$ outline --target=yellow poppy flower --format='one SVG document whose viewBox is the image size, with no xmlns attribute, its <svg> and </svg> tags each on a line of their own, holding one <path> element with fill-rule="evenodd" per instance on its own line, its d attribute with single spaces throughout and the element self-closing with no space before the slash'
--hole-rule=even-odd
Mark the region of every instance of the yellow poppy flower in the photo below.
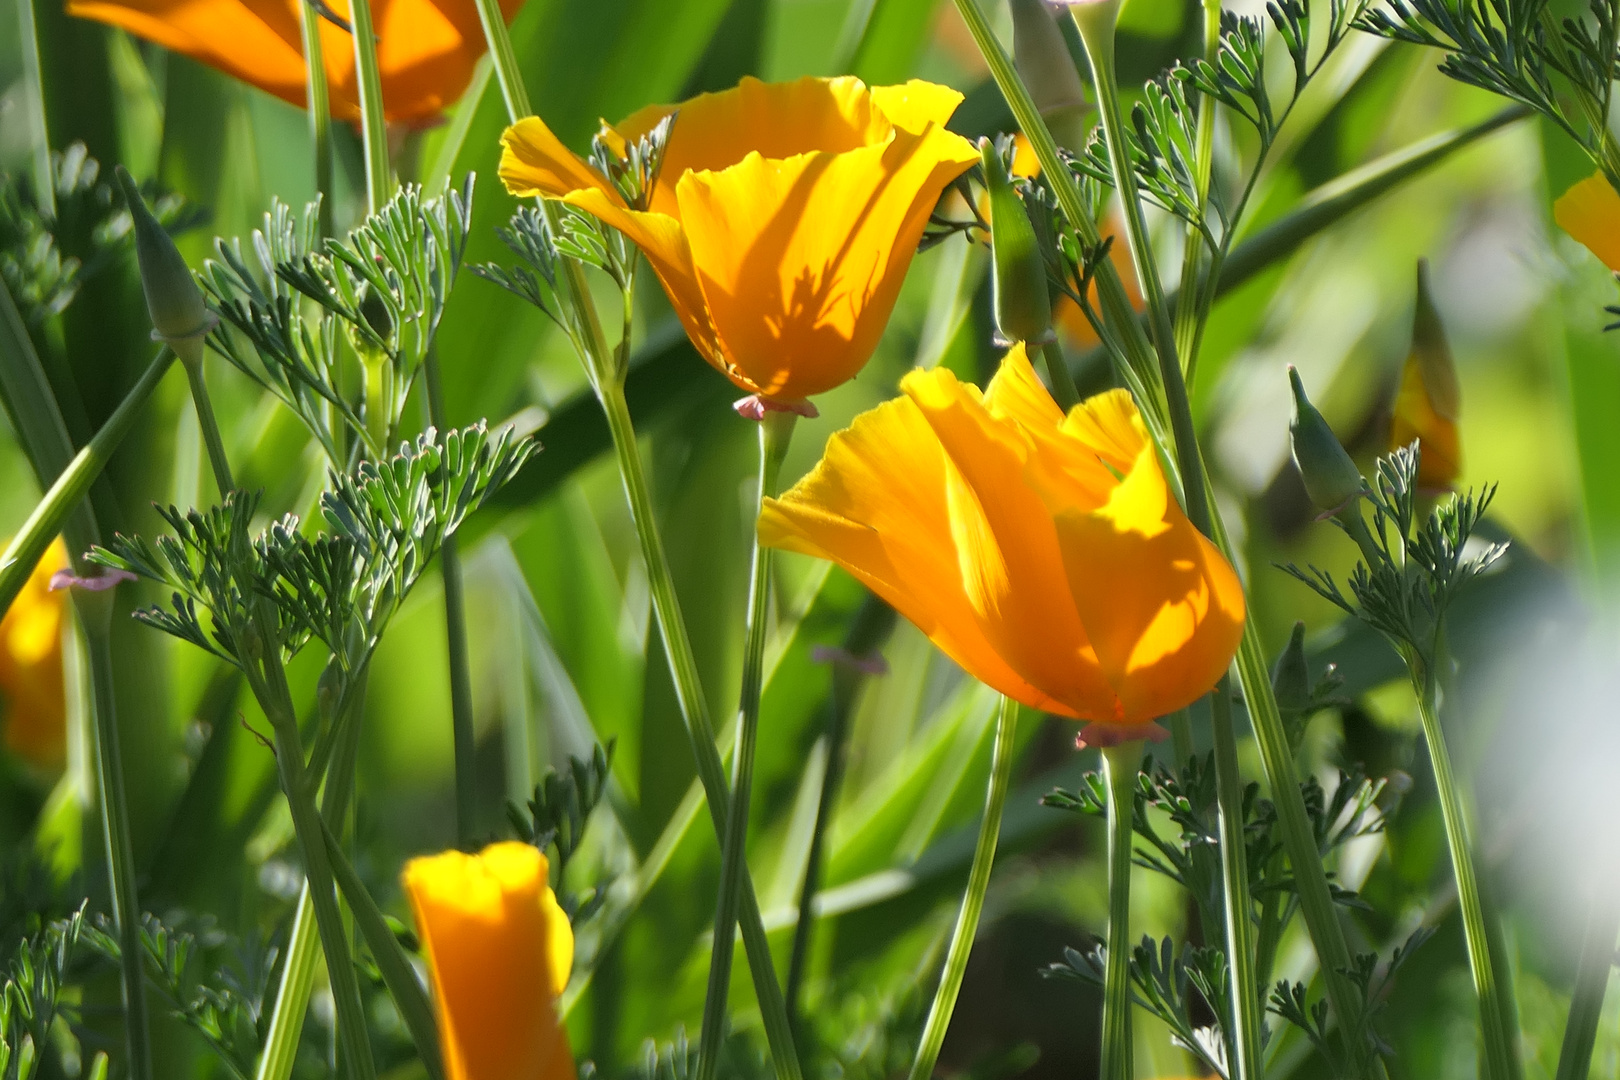
<svg viewBox="0 0 1620 1080">
<path fill-rule="evenodd" d="M 1569 188 L 1554 204 L 1554 216 L 1557 224 L 1571 236 L 1586 247 L 1612 271 L 1620 270 L 1620 196 L 1605 176 L 1600 171 Z"/>
<path fill-rule="evenodd" d="M 947 370 L 913 371 L 901 383 L 904 395 L 862 415 L 829 442 L 823 461 L 781 499 L 767 500 L 758 525 L 761 543 L 836 561 L 909 618 L 961 666 L 991 687 L 1035 708 L 1092 722 L 1082 737 L 1089 744 L 1163 735 L 1152 721 L 1194 701 L 1213 687 L 1237 649 L 1246 609 L 1241 585 L 1231 566 L 1187 520 L 1167 484 L 1154 448 L 1128 392 L 1116 390 L 1092 397 L 1064 416 L 1038 379 L 1021 345 L 1010 350 L 986 392 L 960 382 Z"/>
<path fill-rule="evenodd" d="M 113 25 L 231 75 L 302 108 L 305 101 L 305 78 L 299 10 L 303 0 L 67 0 L 67 13 Z M 474 0 L 373 0 L 372 8 L 386 117 L 410 125 L 428 124 L 461 96 L 486 45 Z M 351 35 L 323 18 L 319 27 L 333 115 L 351 121 L 359 118 L 358 87 Z M 348 0 L 328 0 L 335 15 L 348 21 Z M 522 0 L 501 0 L 501 9 L 508 20 L 517 12 Z"/>
<path fill-rule="evenodd" d="M 66 594 L 50 590 L 50 578 L 67 565 L 66 549 L 59 539 L 47 550 L 0 623 L 0 711 L 4 714 L 5 744 L 11 752 L 44 768 L 59 768 L 65 757 L 65 691 L 61 642 Z"/>
<path fill-rule="evenodd" d="M 973 145 L 942 127 L 962 99 L 955 90 L 921 81 L 874 89 L 851 77 L 767 84 L 748 77 L 735 89 L 699 96 L 679 106 L 649 106 L 602 134 L 613 146 L 629 144 L 647 135 L 666 115 L 677 114 L 647 209 L 633 209 L 598 171 L 566 149 L 538 117 L 525 118 L 505 131 L 500 176 L 513 195 L 562 198 L 623 232 L 643 250 L 699 353 L 741 388 L 769 402 L 798 402 L 843 383 L 858 372 L 874 351 L 930 215 L 947 185 L 979 160 Z"/>
<path fill-rule="evenodd" d="M 1426 264 L 1419 264 L 1412 345 L 1403 366 L 1400 386 L 1394 403 L 1390 443 L 1394 450 L 1419 442 L 1418 488 L 1433 493 L 1451 490 L 1462 471 L 1462 453 L 1458 421 L 1460 417 L 1460 387 L 1448 341 L 1428 288 Z"/>
<path fill-rule="evenodd" d="M 554 1006 L 570 975 L 574 944 L 570 924 L 548 884 L 548 862 L 541 852 L 525 843 L 505 842 L 490 845 L 477 855 L 453 851 L 409 861 L 402 879 L 428 959 L 447 1080 L 573 1080 L 576 1073 L 566 1034 Z"/>
</svg>

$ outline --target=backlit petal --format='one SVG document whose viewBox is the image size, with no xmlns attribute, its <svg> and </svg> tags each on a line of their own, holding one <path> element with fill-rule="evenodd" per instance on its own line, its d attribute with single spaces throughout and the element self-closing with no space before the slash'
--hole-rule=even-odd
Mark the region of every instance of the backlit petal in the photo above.
<svg viewBox="0 0 1620 1080">
<path fill-rule="evenodd" d="M 1027 479 L 1052 511 L 1071 508 L 1093 509 L 1105 504 L 1119 481 L 1091 446 L 1065 431 L 1065 417 L 1029 363 L 1022 341 L 1009 350 L 986 391 L 985 404 L 991 414 L 1016 424 L 1035 445 L 1027 465 Z"/>
<path fill-rule="evenodd" d="M 1424 490 L 1437 491 L 1450 489 L 1462 472 L 1462 452 L 1459 427 L 1455 419 L 1443 413 L 1425 378 L 1421 358 L 1414 353 L 1405 363 L 1394 407 L 1390 440 L 1392 448 L 1406 447 L 1416 440 L 1420 445 L 1418 484 Z"/>
<path fill-rule="evenodd" d="M 544 855 L 530 845 L 508 841 L 489 846 L 476 856 L 454 851 L 410 861 L 402 878 L 427 955 L 438 1012 L 441 1047 L 448 1080 L 506 1080 L 525 1076 L 537 1080 L 568 1080 L 576 1075 L 566 1036 L 554 1007 L 572 964 L 572 934 L 547 882 L 548 865 Z"/>
<path fill-rule="evenodd" d="M 1554 207 L 1554 217 L 1561 228 L 1586 247 L 1611 270 L 1620 270 L 1620 195 L 1600 171 L 1574 185 L 1557 200 Z"/>
<path fill-rule="evenodd" d="M 981 681 L 1029 705 L 1054 712 L 1071 711 L 1020 677 L 990 644 L 964 590 L 956 554 L 949 541 L 951 526 L 946 501 L 946 461 L 940 443 L 915 403 L 903 396 L 858 416 L 849 429 L 833 436 L 816 468 L 779 499 L 766 500 L 757 530 L 762 544 L 836 561 L 928 634 L 943 651 Z"/>
<path fill-rule="evenodd" d="M 888 120 L 896 126 L 913 134 L 921 134 L 930 126 L 943 127 L 963 100 L 963 95 L 952 88 L 927 81 L 914 79 L 904 84 L 871 88 L 870 93 L 874 102 Z"/>
<path fill-rule="evenodd" d="M 501 136 L 502 150 L 499 175 L 508 192 L 519 197 L 561 197 L 575 191 L 598 190 L 620 206 L 623 202 L 613 187 L 597 170 L 569 151 L 539 117 L 531 116 L 520 120 L 506 129 Z"/>
<path fill-rule="evenodd" d="M 890 143 L 837 154 L 817 153 L 777 161 L 755 153 L 722 172 L 688 173 L 677 185 L 680 213 L 716 332 L 732 361 L 761 393 L 786 399 L 805 398 L 839 385 L 861 369 L 877 345 L 927 221 L 944 186 L 969 167 L 976 156 L 965 139 L 939 131 L 920 138 L 899 131 Z"/>
</svg>

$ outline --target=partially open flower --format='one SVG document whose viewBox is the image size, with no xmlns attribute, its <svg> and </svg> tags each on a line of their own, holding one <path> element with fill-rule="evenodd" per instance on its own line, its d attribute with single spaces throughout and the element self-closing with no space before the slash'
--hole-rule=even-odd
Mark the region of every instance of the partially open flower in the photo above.
<svg viewBox="0 0 1620 1080">
<path fill-rule="evenodd" d="M 1093 397 L 1063 416 L 1018 345 L 1009 352 L 986 393 L 959 381 L 947 370 L 914 371 L 902 381 L 903 396 L 869 411 L 831 440 L 820 464 L 780 499 L 767 500 L 758 524 L 761 543 L 836 561 L 919 626 L 942 650 L 986 684 L 1032 707 L 1094 723 L 1082 735 L 1089 744 L 1163 735 L 1153 721 L 1202 697 L 1226 670 L 1240 640 L 1246 606 L 1239 579 L 1217 549 L 1190 524 L 1168 487 L 1153 445 L 1127 391 L 1115 390 Z"/>
<path fill-rule="evenodd" d="M 111 24 L 240 79 L 302 108 L 305 101 L 305 78 L 299 10 L 304 0 L 67 0 L 67 13 Z M 373 0 L 372 7 L 386 118 L 415 126 L 433 121 L 463 94 L 486 44 L 473 0 Z M 350 121 L 359 118 L 358 89 L 352 38 L 346 30 L 322 18 L 319 29 L 333 115 Z M 330 0 L 328 6 L 339 21 L 349 20 L 348 0 Z M 503 14 L 509 20 L 521 5 L 521 0 L 500 0 Z"/>
<path fill-rule="evenodd" d="M 4 737 L 8 750 L 43 768 L 58 768 L 65 758 L 65 692 L 62 649 L 65 596 L 50 589 L 52 576 L 67 565 L 66 550 L 59 539 L 47 551 L 0 622 L 0 713 L 4 718 Z"/>
<path fill-rule="evenodd" d="M 767 84 L 748 77 L 735 89 L 700 96 L 680 106 L 649 106 L 603 134 L 608 142 L 621 146 L 645 138 L 667 115 L 676 115 L 647 209 L 631 208 L 606 177 L 565 148 L 538 117 L 526 118 L 505 131 L 500 175 L 515 195 L 562 198 L 620 230 L 642 249 L 698 351 L 743 390 L 772 400 L 797 401 L 830 389 L 853 377 L 871 358 L 929 218 L 944 188 L 979 159 L 973 145 L 942 127 L 962 98 L 955 90 L 921 81 L 873 89 L 850 77 Z"/>
<path fill-rule="evenodd" d="M 568 981 L 573 959 L 573 937 L 569 922 L 549 886 L 546 856 L 529 844 L 502 841 L 475 855 L 454 851 L 411 860 L 404 869 L 403 882 L 428 959 L 437 1008 L 441 1048 L 447 1080 L 572 1080 L 576 1073 L 566 1034 L 558 1019 L 555 1002 Z"/>
</svg>

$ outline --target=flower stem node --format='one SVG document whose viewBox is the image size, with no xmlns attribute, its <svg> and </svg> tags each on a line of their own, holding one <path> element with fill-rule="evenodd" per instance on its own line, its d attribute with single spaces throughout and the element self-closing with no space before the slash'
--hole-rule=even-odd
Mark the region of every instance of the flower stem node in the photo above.
<svg viewBox="0 0 1620 1080">
<path fill-rule="evenodd" d="M 1291 364 L 1288 369 L 1294 400 L 1294 408 L 1290 428 L 1293 456 L 1311 501 L 1321 511 L 1324 518 L 1338 515 L 1365 491 L 1365 483 L 1359 471 L 1322 415 L 1308 398 L 1297 370 Z"/>
<path fill-rule="evenodd" d="M 1076 737 L 1075 744 L 1077 750 L 1092 749 L 1105 749 L 1143 740 L 1157 744 L 1170 739 L 1170 732 L 1155 722 L 1120 724 L 1093 721 L 1085 725 Z"/>
<path fill-rule="evenodd" d="M 153 338 L 167 343 L 188 364 L 201 362 L 203 341 L 218 321 L 207 308 L 202 293 L 174 242 L 152 214 L 127 170 L 120 166 L 114 171 L 134 223 L 137 255 L 143 290 L 154 329 Z"/>
<path fill-rule="evenodd" d="M 757 394 L 751 394 L 736 401 L 732 407 L 743 418 L 763 423 L 769 413 L 788 413 L 809 419 L 819 418 L 819 410 L 807 400 L 780 400 Z"/>
</svg>

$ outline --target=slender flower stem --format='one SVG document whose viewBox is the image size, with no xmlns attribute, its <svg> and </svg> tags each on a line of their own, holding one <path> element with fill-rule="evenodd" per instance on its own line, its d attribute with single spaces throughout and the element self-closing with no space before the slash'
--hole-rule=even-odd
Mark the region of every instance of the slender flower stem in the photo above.
<svg viewBox="0 0 1620 1080">
<path fill-rule="evenodd" d="M 1054 399 L 1062 410 L 1066 413 L 1079 403 L 1079 393 L 1060 344 L 1054 340 L 1042 345 L 1042 353 L 1050 380 Z"/>
<path fill-rule="evenodd" d="M 1011 699 L 1003 697 L 998 712 L 987 797 L 966 889 L 953 931 L 941 976 L 909 1075 L 909 1080 L 927 1080 L 931 1077 L 951 1019 L 976 934 L 993 865 L 1010 778 L 1019 705 Z"/>
<path fill-rule="evenodd" d="M 1207 247 L 1203 231 L 1189 223 L 1186 228 L 1179 296 L 1186 299 L 1175 306 L 1175 335 L 1177 351 L 1185 360 L 1189 386 L 1193 381 L 1203 320 L 1200 316 L 1208 310 L 1200 301 L 1200 266 Z M 1195 177 L 1200 203 L 1206 203 L 1212 172 L 1215 125 L 1219 104 L 1213 97 L 1204 97 L 1199 100 L 1194 159 Z M 1204 0 L 1204 57 L 1213 63 L 1218 55 L 1221 7 L 1219 0 Z"/>
<path fill-rule="evenodd" d="M 1256 959 L 1253 946 L 1247 848 L 1243 815 L 1243 791 L 1233 727 L 1230 677 L 1224 675 L 1211 694 L 1211 705 L 1224 902 L 1225 928 L 1235 1030 L 1231 1033 L 1234 1052 L 1231 1080 L 1258 1080 L 1263 1074 L 1261 1030 L 1262 989 L 1256 978 Z"/>
<path fill-rule="evenodd" d="M 329 90 L 319 29 L 321 17 L 312 0 L 304 0 L 299 6 L 301 40 L 306 69 L 306 103 L 313 154 L 315 187 L 320 199 L 318 225 L 321 238 L 332 236 L 332 164 Z"/>
<path fill-rule="evenodd" d="M 713 1080 L 726 1021 L 740 883 L 746 864 L 748 822 L 768 623 L 772 551 L 759 543 L 756 535 L 754 542 L 738 716 L 738 732 L 731 779 L 731 811 L 722 840 L 722 856 L 712 949 L 699 1046 L 698 1079 Z M 790 442 L 796 415 L 790 412 L 767 412 L 759 424 L 760 465 L 756 520 L 766 498 L 776 495 L 781 464 Z"/>
<path fill-rule="evenodd" d="M 498 0 L 475 0 L 491 59 L 511 122 L 533 114 L 528 95 Z"/>
<path fill-rule="evenodd" d="M 365 169 L 368 211 L 374 213 L 385 203 L 392 193 L 393 182 L 390 168 L 385 117 L 370 0 L 350 0 L 350 20 L 356 67 Z"/>
<path fill-rule="evenodd" d="M 174 360 L 174 353 L 166 347 L 161 349 L 140 379 L 89 443 L 75 455 L 54 482 L 0 557 L 0 618 L 5 613 L 54 538 L 63 531 L 69 519 L 82 504 L 89 489 L 132 426 L 137 415 Z"/>
<path fill-rule="evenodd" d="M 140 906 L 135 883 L 136 871 L 121 762 L 110 632 L 114 593 L 75 589 L 75 601 L 85 633 L 92 685 L 94 754 L 112 898 L 113 916 L 120 947 L 120 968 L 125 1014 L 125 1028 L 129 1075 L 132 1080 L 149 1080 L 152 1076 L 148 1009 L 145 994 Z"/>
<path fill-rule="evenodd" d="M 665 643 L 669 665 L 716 834 L 725 838 L 729 813 L 747 811 L 734 805 L 716 743 L 695 661 L 663 545 L 620 378 L 601 381 L 597 388 L 609 425 L 625 491 L 646 564 L 656 620 Z M 774 1066 L 780 1080 L 800 1080 L 802 1075 L 750 874 L 745 865 L 739 865 L 740 903 L 738 918 Z"/>
<path fill-rule="evenodd" d="M 201 341 L 196 341 L 194 351 L 188 346 L 180 346 L 187 352 L 195 355 L 182 355 L 182 366 L 185 370 L 207 453 L 221 498 L 234 490 L 234 481 L 203 373 Z"/>
<path fill-rule="evenodd" d="M 1488 1080 L 1521 1080 L 1522 1068 L 1518 1055 L 1516 1034 L 1506 1023 L 1507 1012 L 1503 986 L 1490 945 L 1486 915 L 1475 860 L 1468 811 L 1452 766 L 1439 716 L 1439 685 L 1433 668 L 1414 657 L 1410 665 L 1419 703 L 1419 711 L 1439 794 L 1464 928 L 1466 944 L 1480 1011 Z"/>
<path fill-rule="evenodd" d="M 1132 948 L 1129 924 L 1135 790 L 1143 753 L 1143 743 L 1139 740 L 1103 749 L 1102 756 L 1108 787 L 1107 829 L 1109 911 L 1107 928 L 1102 1041 L 1101 1080 L 1133 1080 L 1133 1053 L 1129 967 Z"/>
<path fill-rule="evenodd" d="M 1587 1080 L 1604 999 L 1613 966 L 1617 939 L 1620 935 L 1620 904 L 1607 889 L 1601 888 L 1594 893 L 1586 918 L 1573 995 L 1559 1055 L 1555 1080 Z"/>
</svg>

